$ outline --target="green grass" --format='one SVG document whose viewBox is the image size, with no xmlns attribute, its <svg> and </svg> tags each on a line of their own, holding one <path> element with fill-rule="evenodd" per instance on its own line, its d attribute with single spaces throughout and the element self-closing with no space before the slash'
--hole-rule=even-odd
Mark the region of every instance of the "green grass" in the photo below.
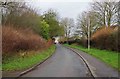
<svg viewBox="0 0 120 79">
<path fill-rule="evenodd" d="M 9 71 L 20 70 L 29 68 L 36 64 L 41 62 L 53 54 L 55 50 L 55 46 L 54 45 L 52 46 L 46 50 L 39 53 L 37 53 L 31 56 L 26 57 L 22 58 L 24 57 L 16 57 L 18 56 L 11 58 L 10 58 L 6 60 L 4 60 L 4 63 L 2 65 L 2 70 L 5 71 Z"/>
<path fill-rule="evenodd" d="M 120 72 L 120 66 L 119 68 L 120 64 L 120 62 L 118 65 L 118 56 L 120 56 L 120 53 L 114 51 L 102 50 L 94 48 L 92 48 L 89 50 L 86 48 L 81 46 L 75 45 L 71 45 L 65 44 L 65 46 L 68 46 L 73 48 L 78 49 L 87 53 L 93 56 L 95 56 L 95 57 L 100 59 L 101 60 L 114 68 L 118 69 Z"/>
<path fill-rule="evenodd" d="M 2 64 L 0 64 L 0 72 L 2 69 Z"/>
</svg>

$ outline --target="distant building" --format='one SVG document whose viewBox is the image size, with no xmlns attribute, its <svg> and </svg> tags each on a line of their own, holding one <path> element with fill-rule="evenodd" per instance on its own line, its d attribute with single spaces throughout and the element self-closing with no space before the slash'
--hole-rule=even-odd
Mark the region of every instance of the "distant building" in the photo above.
<svg viewBox="0 0 120 79">
<path fill-rule="evenodd" d="M 59 42 L 59 38 L 61 37 L 53 37 L 54 39 L 54 43 L 58 44 Z"/>
</svg>

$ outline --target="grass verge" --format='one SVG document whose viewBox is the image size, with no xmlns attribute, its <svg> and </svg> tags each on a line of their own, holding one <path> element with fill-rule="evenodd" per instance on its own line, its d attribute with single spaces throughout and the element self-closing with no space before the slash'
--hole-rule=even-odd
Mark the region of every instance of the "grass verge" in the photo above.
<svg viewBox="0 0 120 79">
<path fill-rule="evenodd" d="M 102 50 L 94 48 L 92 48 L 89 50 L 86 48 L 81 46 L 75 45 L 71 45 L 65 44 L 63 45 L 67 46 L 80 50 L 85 52 L 93 56 L 95 56 L 95 57 L 100 59 L 101 60 L 114 68 L 118 69 L 120 72 L 120 66 L 119 68 L 120 64 L 120 63 L 117 62 L 119 62 L 118 59 L 119 61 L 118 56 L 120 56 L 120 53 L 114 51 Z"/>
<path fill-rule="evenodd" d="M 2 70 L 5 71 L 9 71 L 20 70 L 29 68 L 36 64 L 41 62 L 53 54 L 55 50 L 55 45 L 52 45 L 51 47 L 46 50 L 45 50 L 41 52 L 39 52 L 33 55 L 24 57 L 20 57 L 16 56 L 13 58 L 13 57 L 3 61 L 5 62 L 2 64 Z"/>
</svg>

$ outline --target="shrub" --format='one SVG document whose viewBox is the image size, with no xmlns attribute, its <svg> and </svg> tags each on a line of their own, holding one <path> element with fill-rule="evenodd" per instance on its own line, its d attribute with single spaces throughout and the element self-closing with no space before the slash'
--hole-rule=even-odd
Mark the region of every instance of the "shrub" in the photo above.
<svg viewBox="0 0 120 79">
<path fill-rule="evenodd" d="M 35 34 L 32 30 L 28 29 L 21 29 L 23 28 L 19 29 L 16 29 L 12 27 L 6 26 L 8 27 L 4 27 L 3 25 L 2 32 L 2 49 L 3 53 L 14 52 L 22 50 L 33 50 L 42 49 L 46 47 L 46 41 L 39 36 L 40 35 Z"/>
<path fill-rule="evenodd" d="M 54 40 L 51 39 L 47 40 L 47 42 L 46 47 L 50 47 L 54 42 Z"/>
<path fill-rule="evenodd" d="M 92 46 L 102 49 L 113 50 L 118 51 L 118 38 L 117 34 L 118 36 L 118 31 L 117 27 L 104 27 L 99 30 L 94 34 L 93 35 L 91 39 L 92 41 Z"/>
<path fill-rule="evenodd" d="M 83 45 L 81 46 L 87 47 L 87 39 L 82 38 L 80 39 L 76 39 L 74 43 L 76 43 L 78 45 Z"/>
</svg>

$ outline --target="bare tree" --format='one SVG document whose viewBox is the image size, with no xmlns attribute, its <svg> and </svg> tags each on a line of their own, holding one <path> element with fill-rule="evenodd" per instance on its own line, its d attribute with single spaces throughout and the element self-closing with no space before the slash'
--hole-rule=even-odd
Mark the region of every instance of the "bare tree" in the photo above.
<svg viewBox="0 0 120 79">
<path fill-rule="evenodd" d="M 8 19 L 8 16 L 10 19 L 11 21 L 14 16 L 19 16 L 24 12 L 29 10 L 30 9 L 26 6 L 24 1 L 19 2 L 15 1 L 11 0 L 13 1 L 5 0 L 7 1 L 2 1 L 0 2 L 0 6 L 2 10 L 1 9 L 2 15 L 2 25 L 5 25 Z M 12 18 L 10 18 L 10 17 L 11 17 Z"/>
<path fill-rule="evenodd" d="M 86 17 L 87 19 L 86 14 L 86 12 L 83 12 L 82 14 L 78 16 L 77 21 L 77 26 L 79 30 L 79 34 L 80 32 L 82 36 L 86 38 L 87 38 L 87 26 L 86 19 L 87 21 Z"/>
<path fill-rule="evenodd" d="M 117 24 L 120 25 L 120 1 L 116 3 L 118 4 L 116 5 L 117 9 L 116 8 L 117 12 L 116 10 L 117 13 L 117 17 L 116 15 L 117 19 Z"/>
<path fill-rule="evenodd" d="M 98 29 L 100 25 L 97 19 L 98 14 L 97 13 L 93 11 L 88 11 L 90 12 L 84 12 L 80 15 L 78 16 L 77 21 L 77 26 L 79 30 L 80 28 L 80 31 L 79 31 L 85 39 L 86 38 L 88 37 L 88 25 L 90 28 L 90 36 Z"/>
<path fill-rule="evenodd" d="M 98 19 L 102 26 L 110 26 L 116 23 L 116 19 L 115 21 L 116 16 L 117 10 L 116 10 L 118 6 L 117 7 L 117 2 L 114 1 L 116 0 L 112 1 L 114 0 L 108 0 L 106 1 L 107 0 L 100 2 L 97 1 L 92 4 L 92 9 L 99 14 Z"/>
<path fill-rule="evenodd" d="M 74 26 L 74 20 L 71 18 L 63 18 L 61 21 L 61 25 L 64 26 L 65 30 L 65 36 L 69 38 L 71 31 L 71 30 Z"/>
<path fill-rule="evenodd" d="M 61 24 L 60 22 L 61 26 L 63 26 L 64 27 L 65 35 L 68 41 L 68 37 L 69 38 L 72 31 L 72 29 L 74 26 L 74 20 L 71 18 L 64 18 L 61 20 Z"/>
</svg>

